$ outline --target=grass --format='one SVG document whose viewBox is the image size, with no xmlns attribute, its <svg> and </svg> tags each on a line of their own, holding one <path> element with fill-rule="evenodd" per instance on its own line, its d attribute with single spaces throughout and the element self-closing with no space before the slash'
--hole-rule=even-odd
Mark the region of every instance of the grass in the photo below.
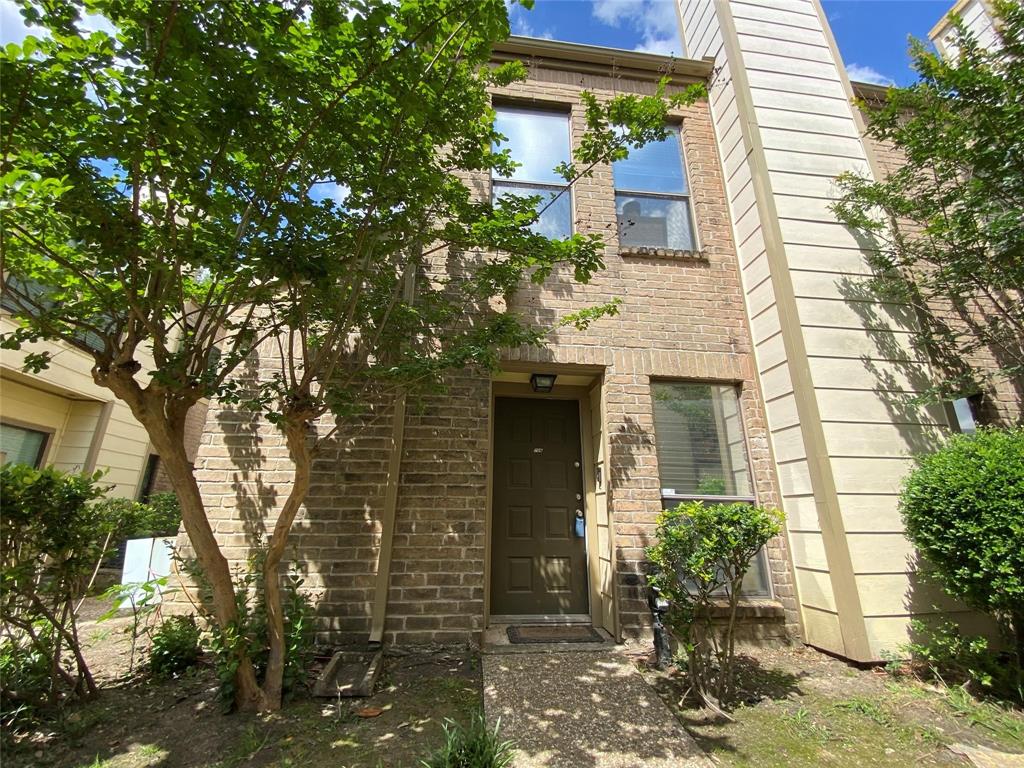
<svg viewBox="0 0 1024 768">
<path fill-rule="evenodd" d="M 979 701 L 962 688 L 945 689 L 904 678 L 887 678 L 869 670 L 861 670 L 809 650 L 761 650 L 746 658 L 740 681 L 747 700 L 731 712 L 734 722 L 714 718 L 699 710 L 677 706 L 686 682 L 681 678 L 651 678 L 668 704 L 675 707 L 682 723 L 719 765 L 734 768 L 934 768 L 967 764 L 945 747 L 954 743 L 982 745 L 1010 752 L 1024 752 L 1024 712 L 987 701 Z"/>
<path fill-rule="evenodd" d="M 848 768 L 886 765 L 901 768 L 943 764 L 930 759 L 936 747 L 931 733 L 916 733 L 913 729 L 893 726 L 890 714 L 876 705 L 860 700 L 836 701 L 821 697 L 804 697 L 800 704 L 776 702 L 735 710 L 735 724 L 708 724 L 702 727 L 691 726 L 691 731 L 720 764 L 738 768 Z"/>
<path fill-rule="evenodd" d="M 997 742 L 1011 748 L 1024 750 L 1024 719 L 1019 714 L 1002 705 L 990 701 L 976 700 L 962 685 L 946 689 L 945 704 L 956 716 L 965 719 L 971 726 L 986 729 Z"/>
</svg>

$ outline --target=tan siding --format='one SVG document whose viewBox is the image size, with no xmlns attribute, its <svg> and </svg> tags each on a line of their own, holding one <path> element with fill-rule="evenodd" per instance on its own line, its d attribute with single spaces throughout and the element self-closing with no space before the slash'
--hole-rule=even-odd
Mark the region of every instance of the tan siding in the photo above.
<svg viewBox="0 0 1024 768">
<path fill-rule="evenodd" d="M 792 78 L 797 77 L 826 82 L 833 82 L 837 80 L 834 67 L 830 64 L 796 58 L 787 56 L 744 51 L 743 58 L 750 73 L 758 72 L 784 74 Z"/>
<path fill-rule="evenodd" d="M 97 401 L 70 401 L 65 431 L 58 450 L 53 458 L 53 464 L 63 471 L 83 471 L 100 416 L 104 404 L 98 402 Z"/>
<path fill-rule="evenodd" d="M 775 172 L 786 172 L 823 175 L 833 177 L 848 171 L 854 173 L 865 173 L 869 170 L 866 161 L 850 158 L 838 157 L 827 154 L 813 154 L 775 149 L 766 149 L 765 154 L 769 170 Z"/>
<path fill-rule="evenodd" d="M 46 463 L 53 463 L 59 451 L 71 402 L 65 398 L 6 379 L 0 379 L 0 418 L 22 423 L 29 426 L 36 426 L 53 432 L 49 440 L 44 459 Z"/>
<path fill-rule="evenodd" d="M 843 117 L 804 113 L 795 111 L 791 109 L 781 109 L 765 107 L 756 107 L 755 112 L 759 125 L 763 128 L 772 128 L 793 131 L 798 130 L 813 133 L 824 134 L 830 137 L 841 136 L 857 139 L 857 131 L 851 122 Z M 819 151 L 815 148 L 807 147 L 811 151 Z"/>
<path fill-rule="evenodd" d="M 824 572 L 828 570 L 828 567 L 823 540 L 820 532 L 812 531 L 791 531 L 790 538 L 792 556 L 794 564 L 800 567 Z"/>
<path fill-rule="evenodd" d="M 759 5 L 755 3 L 737 2 L 730 2 L 730 7 L 734 18 L 774 22 L 781 25 L 800 27 L 813 30 L 818 28 L 818 22 L 816 17 L 810 15 L 814 11 L 806 4 L 795 4 L 790 8 L 782 8 L 773 3 L 771 7 Z"/>
<path fill-rule="evenodd" d="M 766 21 L 762 21 L 736 16 L 734 25 L 741 36 L 758 36 L 771 40 L 815 45 L 827 48 L 827 43 L 824 36 L 820 30 L 793 26 Z"/>
<path fill-rule="evenodd" d="M 795 564 L 796 579 L 802 604 L 809 607 L 830 612 L 836 612 L 835 597 L 831 580 L 827 571 L 811 570 Z"/>
<path fill-rule="evenodd" d="M 820 43 L 797 42 L 787 36 L 778 38 L 766 37 L 762 35 L 750 35 L 740 32 L 739 39 L 745 51 L 770 55 L 812 62 L 830 62 L 831 54 L 822 36 Z"/>
<path fill-rule="evenodd" d="M 926 425 L 940 431 L 946 427 L 947 417 L 941 405 L 913 405 L 907 402 L 907 398 L 897 393 L 858 389 L 818 389 L 819 410 L 823 421 L 837 421 L 868 425 L 873 423 L 892 424 Z"/>
</svg>

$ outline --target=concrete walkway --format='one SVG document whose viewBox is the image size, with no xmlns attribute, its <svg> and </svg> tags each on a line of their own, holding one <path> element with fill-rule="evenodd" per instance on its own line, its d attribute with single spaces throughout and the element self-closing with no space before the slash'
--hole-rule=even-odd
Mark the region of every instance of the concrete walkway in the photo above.
<svg viewBox="0 0 1024 768">
<path fill-rule="evenodd" d="M 597 652 L 490 654 L 483 656 L 483 676 L 486 720 L 493 726 L 500 716 L 502 737 L 514 741 L 518 748 L 515 768 L 711 768 L 712 764 L 658 696 L 643 680 L 628 659 L 614 650 Z"/>
</svg>

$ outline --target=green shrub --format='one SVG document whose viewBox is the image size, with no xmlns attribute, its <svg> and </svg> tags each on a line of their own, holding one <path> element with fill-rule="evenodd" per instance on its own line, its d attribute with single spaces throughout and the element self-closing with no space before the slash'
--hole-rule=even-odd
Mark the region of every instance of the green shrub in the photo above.
<svg viewBox="0 0 1024 768">
<path fill-rule="evenodd" d="M 1009 429 L 983 429 L 972 435 L 956 435 L 941 450 L 918 459 L 916 467 L 906 480 L 900 496 L 900 508 L 909 538 L 935 572 L 947 592 L 972 607 L 992 615 L 1015 636 L 1019 667 L 1024 660 L 1024 427 Z"/>
<path fill-rule="evenodd" d="M 261 549 L 249 558 L 248 569 L 236 579 L 236 603 L 238 607 L 238 618 L 234 625 L 224 630 L 214 621 L 210 621 L 210 645 L 220 682 L 220 698 L 226 711 L 233 706 L 235 697 L 235 680 L 240 648 L 244 648 L 252 662 L 259 680 L 263 678 L 269 654 L 268 628 L 262 583 L 264 553 Z M 285 661 L 282 684 L 286 698 L 306 684 L 308 665 L 314 649 L 314 610 L 311 598 L 301 590 L 304 580 L 295 572 L 288 575 L 282 587 L 282 604 L 285 646 Z M 195 560 L 180 560 L 181 567 L 200 587 L 201 606 L 207 611 L 209 586 Z"/>
<path fill-rule="evenodd" d="M 0 642 L 0 679 L 2 683 L 0 701 L 0 730 L 5 734 L 15 734 L 25 725 L 35 720 L 37 713 L 48 705 L 51 692 L 51 660 L 53 656 L 53 631 L 48 624 L 40 623 L 33 629 L 38 639 L 33 642 L 25 635 L 4 637 Z"/>
<path fill-rule="evenodd" d="M 16 644 L 8 648 L 9 658 L 26 659 L 22 651 L 31 645 L 32 652 L 50 660 L 46 699 L 49 706 L 58 706 L 73 698 L 88 698 L 97 690 L 81 649 L 76 625 L 78 605 L 112 542 L 125 533 L 128 522 L 118 509 L 94 502 L 107 490 L 99 485 L 101 474 L 67 474 L 51 468 L 39 469 L 24 465 L 10 464 L 0 467 L 0 497 L 4 502 L 0 521 L 0 636 Z M 6 710 L 15 697 L 5 680 L 0 680 L 0 705 Z"/>
<path fill-rule="evenodd" d="M 182 519 L 180 503 L 176 495 L 170 492 L 151 494 L 145 505 L 149 511 L 145 521 L 151 533 L 151 537 L 168 537 L 177 535 Z"/>
<path fill-rule="evenodd" d="M 657 571 L 648 579 L 672 605 L 666 618 L 686 654 L 690 689 L 707 706 L 720 709 L 727 706 L 732 698 L 735 618 L 741 584 L 754 559 L 763 546 L 782 530 L 782 512 L 741 503 L 727 504 L 705 504 L 695 500 L 664 511 L 658 518 L 655 544 L 645 552 Z M 723 601 L 727 602 L 727 618 L 723 627 L 713 626 L 714 608 Z"/>
<path fill-rule="evenodd" d="M 488 728 L 484 716 L 477 713 L 466 728 L 450 720 L 446 720 L 443 726 L 445 738 L 445 744 L 421 764 L 424 768 L 504 768 L 511 765 L 514 755 L 514 744 L 509 741 L 501 741 L 499 735 L 500 722 L 493 730 Z"/>
<path fill-rule="evenodd" d="M 965 684 L 973 686 L 976 693 L 983 693 L 1024 703 L 1024 688 L 1020 687 L 1021 671 L 1017 665 L 991 649 L 988 639 L 978 636 L 965 636 L 954 622 L 948 622 L 932 625 L 920 620 L 911 621 L 911 632 L 915 640 L 902 648 L 914 661 L 925 666 L 931 676 L 947 684 Z"/>
<path fill-rule="evenodd" d="M 154 675 L 165 678 L 172 677 L 195 665 L 202 653 L 200 645 L 200 630 L 193 616 L 173 616 L 166 619 L 152 632 L 149 653 L 149 666 Z"/>
<path fill-rule="evenodd" d="M 124 538 L 149 538 L 173 536 L 177 534 L 181 519 L 180 505 L 176 496 L 172 493 L 153 494 L 145 503 L 126 498 L 108 498 L 97 503 L 106 510 L 106 514 L 118 517 L 126 521 Z"/>
</svg>

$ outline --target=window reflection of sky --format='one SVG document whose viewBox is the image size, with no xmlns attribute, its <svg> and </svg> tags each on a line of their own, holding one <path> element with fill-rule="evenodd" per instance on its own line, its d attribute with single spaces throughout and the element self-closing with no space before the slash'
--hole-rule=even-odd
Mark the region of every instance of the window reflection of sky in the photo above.
<svg viewBox="0 0 1024 768">
<path fill-rule="evenodd" d="M 513 160 L 520 164 L 509 178 L 518 181 L 555 184 L 564 184 L 565 180 L 553 171 L 558 164 L 569 160 L 569 145 L 568 116 L 557 112 L 545 112 L 503 107 L 498 109 L 495 124 L 496 130 L 509 139 L 497 146 L 498 149 L 510 149 Z"/>
<path fill-rule="evenodd" d="M 631 149 L 626 160 L 618 161 L 613 164 L 613 175 L 616 189 L 622 190 L 677 194 L 686 194 L 688 190 L 681 158 L 681 152 L 678 133 L 674 131 L 663 141 L 650 143 L 638 149 Z"/>
<path fill-rule="evenodd" d="M 531 231 L 550 239 L 563 239 L 571 236 L 571 196 L 567 190 L 553 202 L 535 223 L 531 227 Z M 547 188 L 543 188 L 520 186 L 502 186 L 499 182 L 496 186 L 495 192 L 496 196 L 514 195 L 518 197 L 541 196 L 541 200 L 538 206 L 538 210 L 542 209 L 550 203 L 552 196 L 556 193 Z"/>
<path fill-rule="evenodd" d="M 572 234 L 572 200 L 569 192 L 558 193 L 566 184 L 565 180 L 554 171 L 555 166 L 570 160 L 569 126 L 567 113 L 506 107 L 498 107 L 494 128 L 508 139 L 496 145 L 496 149 L 508 149 L 513 160 L 520 165 L 508 177 L 496 177 L 493 182 L 493 194 L 496 199 L 508 195 L 519 197 L 540 196 L 539 210 L 546 209 L 531 227 L 533 232 L 551 239 L 564 239 Z M 504 182 L 504 178 L 516 183 Z"/>
</svg>

